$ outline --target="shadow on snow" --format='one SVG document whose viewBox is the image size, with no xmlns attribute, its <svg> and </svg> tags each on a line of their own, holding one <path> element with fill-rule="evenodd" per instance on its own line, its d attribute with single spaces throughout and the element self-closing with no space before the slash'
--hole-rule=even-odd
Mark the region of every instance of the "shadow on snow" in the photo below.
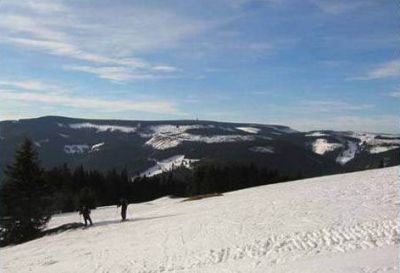
<svg viewBox="0 0 400 273">
<path fill-rule="evenodd" d="M 118 224 L 121 224 L 127 222 L 134 222 L 150 220 L 176 216 L 173 214 L 170 215 L 165 215 L 149 217 L 145 217 L 131 218 L 124 221 L 118 219 L 101 221 L 97 222 L 93 221 L 93 226 L 88 226 L 88 228 L 94 228 L 102 226 Z M 61 225 L 57 227 L 46 230 L 42 232 L 42 236 L 61 233 L 62 232 L 69 230 L 71 230 L 85 227 L 84 223 L 79 223 L 75 222 L 73 223 L 69 223 Z"/>
</svg>

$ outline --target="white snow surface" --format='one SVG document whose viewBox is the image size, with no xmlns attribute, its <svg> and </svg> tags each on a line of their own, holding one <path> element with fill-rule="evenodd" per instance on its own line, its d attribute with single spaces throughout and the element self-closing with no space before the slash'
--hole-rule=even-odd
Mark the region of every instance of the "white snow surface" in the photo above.
<svg viewBox="0 0 400 273">
<path fill-rule="evenodd" d="M 187 158 L 186 159 L 184 155 L 178 155 L 167 158 L 161 161 L 156 161 L 156 164 L 152 167 L 141 173 L 140 176 L 145 176 L 149 177 L 163 173 L 174 169 L 182 166 L 187 168 L 191 168 L 192 163 L 196 162 L 199 160 L 197 159 L 191 159 Z"/>
<path fill-rule="evenodd" d="M 92 211 L 93 227 L 73 230 L 46 236 L 23 244 L 0 248 L 0 271 L 6 273 L 36 272 L 40 273 L 93 272 L 227 272 L 318 273 L 323 272 L 346 273 L 393 273 L 398 272 L 399 225 L 398 214 L 400 204 L 398 192 L 398 167 L 381 169 L 308 179 L 253 188 L 227 193 L 222 196 L 193 201 L 184 202 L 180 199 L 162 198 L 151 202 L 129 205 L 128 210 L 128 221 L 121 223 L 116 206 L 100 208 Z M 66 223 L 82 221 L 77 213 L 68 213 L 53 217 L 48 227 L 54 227 Z"/>
<path fill-rule="evenodd" d="M 339 143 L 330 143 L 325 139 L 321 138 L 317 138 L 312 144 L 313 151 L 318 154 L 322 155 L 326 153 L 326 152 L 330 152 L 342 147 L 343 147 L 343 145 Z"/>
<path fill-rule="evenodd" d="M 253 134 L 257 134 L 260 130 L 259 128 L 251 127 L 236 127 L 236 129 L 249 133 Z"/>
<path fill-rule="evenodd" d="M 136 132 L 137 128 L 135 127 L 124 126 L 114 125 L 110 125 L 96 124 L 87 122 L 85 123 L 79 123 L 69 124 L 69 127 L 73 129 L 91 128 L 96 129 L 96 132 L 102 132 L 111 131 L 109 132 L 119 131 L 125 133 L 131 133 Z"/>
<path fill-rule="evenodd" d="M 255 147 L 250 147 L 249 150 L 253 152 L 266 153 L 271 153 L 271 154 L 275 152 L 273 147 L 269 146 L 253 146 Z"/>
<path fill-rule="evenodd" d="M 89 151 L 90 148 L 89 145 L 85 144 L 73 144 L 71 145 L 64 145 L 64 152 L 68 154 L 81 154 Z"/>
</svg>

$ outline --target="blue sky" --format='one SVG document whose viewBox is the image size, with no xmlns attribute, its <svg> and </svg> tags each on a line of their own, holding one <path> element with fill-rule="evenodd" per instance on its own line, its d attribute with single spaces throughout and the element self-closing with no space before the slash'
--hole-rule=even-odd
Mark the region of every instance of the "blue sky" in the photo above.
<svg viewBox="0 0 400 273">
<path fill-rule="evenodd" d="M 55 115 L 108 119 L 200 119 L 289 125 L 300 130 L 323 129 L 399 132 L 400 80 L 399 31 L 400 27 L 397 1 L 391 0 L 257 0 L 202 0 L 168 1 L 64 0 L 25 1 L 1 0 L 0 8 L 0 120 Z"/>
</svg>

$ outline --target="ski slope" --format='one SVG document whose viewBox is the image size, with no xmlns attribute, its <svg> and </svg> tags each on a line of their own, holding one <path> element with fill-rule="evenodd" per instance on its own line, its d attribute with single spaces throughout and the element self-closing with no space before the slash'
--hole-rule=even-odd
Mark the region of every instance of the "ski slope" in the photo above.
<svg viewBox="0 0 400 273">
<path fill-rule="evenodd" d="M 100 208 L 92 212 L 94 226 L 86 229 L 78 229 L 44 237 L 24 244 L 0 249 L 1 272 L 58 272 L 139 272 L 143 273 L 174 272 L 335 272 L 383 273 L 398 272 L 399 226 L 397 220 L 400 204 L 398 192 L 398 167 L 322 177 L 259 187 L 228 193 L 222 196 L 184 202 L 180 199 L 162 198 L 151 202 L 129 205 L 128 210 L 129 221 L 121 223 L 115 206 Z M 67 223 L 81 221 L 77 212 L 55 216 L 49 224 L 49 228 Z"/>
</svg>

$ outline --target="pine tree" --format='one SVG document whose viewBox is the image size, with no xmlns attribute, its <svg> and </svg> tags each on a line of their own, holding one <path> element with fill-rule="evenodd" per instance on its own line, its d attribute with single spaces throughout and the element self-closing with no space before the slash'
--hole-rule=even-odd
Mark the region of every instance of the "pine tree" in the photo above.
<svg viewBox="0 0 400 273">
<path fill-rule="evenodd" d="M 17 152 L 13 163 L 7 167 L 5 172 L 6 176 L 3 187 L 1 191 L 1 204 L 2 210 L 1 227 L 1 237 L 2 243 L 19 243 L 36 237 L 51 217 L 50 206 L 51 205 L 48 187 L 44 181 L 42 174 L 43 173 L 36 152 L 33 147 L 33 143 L 26 138 Z"/>
</svg>

